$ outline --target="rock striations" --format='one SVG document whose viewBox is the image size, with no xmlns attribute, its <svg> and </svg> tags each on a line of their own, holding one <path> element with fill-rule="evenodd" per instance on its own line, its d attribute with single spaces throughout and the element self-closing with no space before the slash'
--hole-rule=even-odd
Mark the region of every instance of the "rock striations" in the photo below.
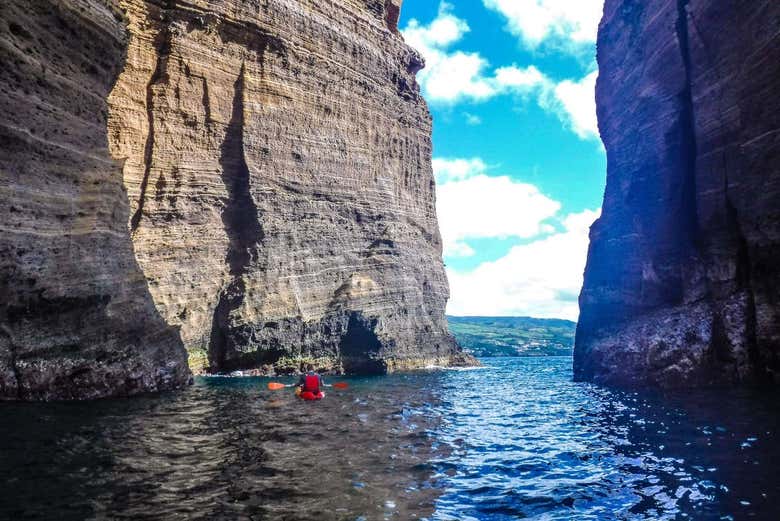
<svg viewBox="0 0 780 521">
<path fill-rule="evenodd" d="M 279 370 L 309 359 L 333 371 L 382 372 L 426 366 L 471 363 L 447 331 L 444 313 L 448 292 L 436 219 L 431 158 L 431 120 L 414 80 L 423 60 L 404 44 L 396 28 L 401 0 L 227 0 L 114 0 L 11 1 L 0 13 L 0 53 L 11 66 L 0 69 L 3 108 L 0 192 L 3 197 L 0 246 L 0 396 L 14 398 L 92 397 L 174 387 L 188 379 L 185 347 L 193 371 Z"/>
<path fill-rule="evenodd" d="M 576 341 L 574 366 L 576 378 L 607 383 L 670 386 L 776 382 L 780 380 L 780 150 L 780 3 L 770 0 L 607 0 L 599 35 L 598 58 L 601 70 L 597 90 L 600 129 L 608 154 L 608 176 L 602 216 L 593 227 Z"/>
<path fill-rule="evenodd" d="M 87 398 L 169 388 L 185 383 L 189 377 L 184 349 L 175 328 L 165 322 L 153 304 L 146 280 L 134 256 L 128 229 L 129 206 L 123 186 L 121 164 L 111 157 L 106 132 L 108 94 L 123 67 L 127 42 L 121 11 L 99 2 L 36 1 L 4 1 L 0 14 L 0 197 L 0 399 Z"/>
</svg>

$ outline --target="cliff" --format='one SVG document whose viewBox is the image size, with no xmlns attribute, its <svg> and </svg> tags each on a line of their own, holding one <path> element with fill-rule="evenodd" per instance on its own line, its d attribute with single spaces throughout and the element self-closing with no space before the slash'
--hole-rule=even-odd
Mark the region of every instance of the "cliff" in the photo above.
<svg viewBox="0 0 780 521">
<path fill-rule="evenodd" d="M 0 396 L 29 398 L 109 395 L 176 386 L 186 381 L 185 347 L 194 372 L 261 368 L 269 372 L 307 358 L 333 371 L 374 372 L 469 362 L 447 331 L 444 312 L 448 289 L 442 263 L 431 164 L 431 120 L 414 78 L 423 63 L 396 32 L 400 0 L 288 1 L 71 0 L 25 2 L 14 0 L 1 12 L 3 61 L 15 65 L 0 72 L 4 114 L 0 127 L 4 150 L 0 186 L 4 200 L 0 244 L 0 288 L 7 297 L 0 315 Z M 126 374 L 137 375 L 136 384 L 120 384 Z"/>
<path fill-rule="evenodd" d="M 602 216 L 593 226 L 576 340 L 574 367 L 576 379 L 616 384 L 674 386 L 777 382 L 780 378 L 780 176 L 780 31 L 780 3 L 767 0 L 742 1 L 686 0 L 607 0 L 598 43 L 600 75 L 596 91 L 601 134 L 608 154 L 608 176 Z"/>
<path fill-rule="evenodd" d="M 129 205 L 123 188 L 121 164 L 111 157 L 106 132 L 108 94 L 123 67 L 127 42 L 121 12 L 105 4 L 72 2 L 4 1 L 0 17 L 0 194 L 0 399 L 88 398 L 170 388 L 185 383 L 189 377 L 184 349 L 175 328 L 167 324 L 155 307 L 142 272 L 135 259 L 128 229 Z"/>
</svg>

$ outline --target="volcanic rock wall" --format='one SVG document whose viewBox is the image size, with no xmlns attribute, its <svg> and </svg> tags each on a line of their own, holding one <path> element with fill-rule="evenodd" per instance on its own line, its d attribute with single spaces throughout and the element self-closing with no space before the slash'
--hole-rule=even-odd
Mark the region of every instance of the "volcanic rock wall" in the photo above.
<svg viewBox="0 0 780 521">
<path fill-rule="evenodd" d="M 302 360 L 312 360 L 324 369 L 369 372 L 469 363 L 447 331 L 443 312 L 448 295 L 435 212 L 429 115 L 414 78 L 423 61 L 402 40 L 396 29 L 401 0 L 282 0 L 182 1 L 14 0 L 3 11 L 3 52 L 15 66 L 2 71 L 4 115 L 0 128 L 6 149 L 0 187 L 11 204 L 0 241 L 0 282 L 8 297 L 1 317 L 0 360 L 5 360 L 0 385 L 15 389 L 23 351 L 33 365 L 41 362 L 40 348 L 53 366 L 72 356 L 88 369 L 97 334 L 111 344 L 105 352 L 133 353 L 134 360 L 174 369 L 176 384 L 186 376 L 181 343 L 188 349 L 193 370 L 292 369 Z M 62 368 L 57 377 L 70 378 L 70 371 Z M 47 305 L 51 299 L 75 299 Z"/>
<path fill-rule="evenodd" d="M 169 388 L 184 384 L 189 377 L 184 349 L 176 330 L 165 322 L 155 308 L 143 274 L 136 263 L 128 230 L 129 206 L 123 189 L 121 164 L 110 157 L 106 135 L 107 97 L 123 65 L 127 41 L 121 12 L 109 4 L 80 1 L 4 1 L 0 10 L 0 202 L 0 399 L 86 398 Z"/>
<path fill-rule="evenodd" d="M 778 382 L 780 375 L 780 129 L 780 3 L 770 0 L 607 0 L 597 46 L 600 71 L 597 94 L 600 129 L 608 153 L 608 176 L 602 216 L 593 227 L 576 342 L 574 367 L 576 378 L 600 382 L 670 386 Z"/>
<path fill-rule="evenodd" d="M 154 301 L 167 322 L 178 326 L 198 371 L 197 354 L 212 371 L 254 368 L 284 360 L 313 359 L 328 368 L 375 372 L 432 364 L 450 364 L 457 347 L 446 329 L 443 312 L 448 295 L 434 207 L 434 185 L 431 169 L 431 120 L 413 77 L 423 64 L 396 32 L 399 3 L 387 1 L 267 1 L 126 2 L 132 37 L 126 66 L 110 98 L 109 142 L 114 156 L 125 160 L 124 176 L 132 212 L 130 223 L 137 259 L 147 278 Z"/>
</svg>

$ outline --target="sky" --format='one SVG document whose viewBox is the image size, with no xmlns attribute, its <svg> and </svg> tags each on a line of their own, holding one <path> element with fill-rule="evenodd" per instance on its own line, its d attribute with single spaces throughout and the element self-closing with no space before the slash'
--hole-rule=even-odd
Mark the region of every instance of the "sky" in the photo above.
<svg viewBox="0 0 780 521">
<path fill-rule="evenodd" d="M 577 301 L 588 248 L 588 228 L 600 214 L 606 175 L 606 156 L 598 134 L 594 96 L 596 78 L 595 41 L 604 0 L 405 0 L 399 26 L 406 42 L 423 54 L 427 65 L 417 76 L 433 117 L 434 171 L 437 183 L 437 208 L 451 293 L 448 315 L 527 316 L 576 320 L 579 313 Z"/>
</svg>

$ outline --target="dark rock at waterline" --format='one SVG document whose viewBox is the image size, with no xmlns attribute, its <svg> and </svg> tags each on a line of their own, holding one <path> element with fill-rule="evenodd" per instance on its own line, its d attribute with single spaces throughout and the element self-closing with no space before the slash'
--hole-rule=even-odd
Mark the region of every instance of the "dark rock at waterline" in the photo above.
<svg viewBox="0 0 780 521">
<path fill-rule="evenodd" d="M 596 91 L 600 126 L 608 157 L 608 177 L 602 217 L 593 225 L 574 355 L 575 378 L 606 383 L 674 386 L 777 382 L 780 378 L 780 157 L 780 3 L 770 0 L 648 0 L 607 0 L 598 43 L 600 75 Z"/>
</svg>

